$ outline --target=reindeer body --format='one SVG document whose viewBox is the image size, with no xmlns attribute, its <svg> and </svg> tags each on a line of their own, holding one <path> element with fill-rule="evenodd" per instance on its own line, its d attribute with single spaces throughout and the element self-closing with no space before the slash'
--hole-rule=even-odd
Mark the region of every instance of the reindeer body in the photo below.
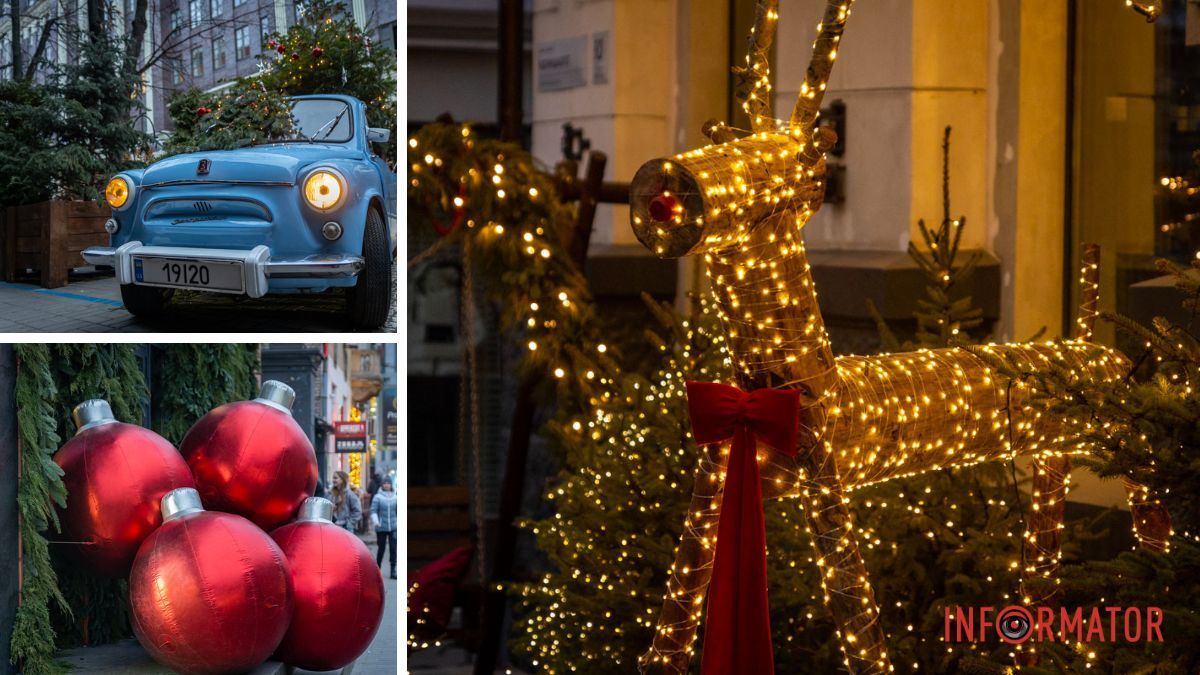
<svg viewBox="0 0 1200 675">
<path fill-rule="evenodd" d="M 635 175 L 630 188 L 631 225 L 642 244 L 663 258 L 703 254 L 739 386 L 746 391 L 765 387 L 798 389 L 801 397 L 797 457 L 758 450 L 764 498 L 801 498 L 824 589 L 849 671 L 881 674 L 891 670 L 870 579 L 863 565 L 847 507 L 849 490 L 897 477 L 1025 455 L 1034 456 L 1033 512 L 1025 541 L 1022 595 L 1027 604 L 1050 599 L 1053 592 L 1033 596 L 1026 582 L 1052 580 L 1059 561 L 1059 540 L 1070 455 L 1088 450 L 1069 441 L 1072 421 L 1046 415 L 1029 384 L 996 375 L 981 356 L 961 348 L 834 358 L 823 322 L 800 231 L 821 204 L 824 191 L 824 150 L 835 141 L 833 133 L 814 124 L 849 9 L 849 0 L 829 1 L 790 123 L 772 119 L 766 56 L 777 16 L 775 0 L 760 0 L 743 75 L 752 88 L 743 107 L 753 122 L 752 134 L 733 141 L 724 125 L 710 126 L 716 144 L 646 163 Z M 652 647 L 640 660 L 641 669 L 687 673 L 711 572 L 727 448 L 709 446 L 701 456 L 691 502 Z M 1111 379 L 1122 375 L 1129 365 L 1118 352 L 1080 340 L 1063 343 L 993 345 L 981 349 L 1034 372 L 1054 360 L 1099 369 Z M 1164 547 L 1170 524 L 1164 513 L 1145 518 L 1140 511 L 1162 511 L 1142 489 L 1127 482 L 1136 525 L 1149 523 L 1142 545 Z M 1088 338 L 1095 311 L 1096 249 L 1086 254 L 1084 311 L 1077 337 Z"/>
</svg>

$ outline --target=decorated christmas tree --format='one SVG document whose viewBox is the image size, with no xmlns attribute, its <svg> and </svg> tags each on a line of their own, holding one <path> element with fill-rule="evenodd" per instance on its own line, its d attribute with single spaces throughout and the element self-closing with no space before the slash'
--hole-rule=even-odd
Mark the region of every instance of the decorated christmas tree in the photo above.
<svg viewBox="0 0 1200 675">
<path fill-rule="evenodd" d="M 297 21 L 284 33 L 273 33 L 264 39 L 265 52 L 259 56 L 259 73 L 238 79 L 229 87 L 216 92 L 184 91 L 174 96 L 167 105 L 176 130 L 164 149 L 171 153 L 234 148 L 288 136 L 294 129 L 286 96 L 311 94 L 342 94 L 354 96 L 367 103 L 368 126 L 386 128 L 393 132 L 383 157 L 394 157 L 397 110 L 395 104 L 395 52 L 374 42 L 368 33 L 359 27 L 344 4 L 327 0 L 311 0 L 297 5 Z"/>
<path fill-rule="evenodd" d="M 163 149 L 166 154 L 231 149 L 288 137 L 293 133 L 295 127 L 290 106 L 282 93 L 268 88 L 256 79 L 244 78 L 236 81 L 233 85 L 218 92 L 184 91 L 171 98 L 167 107 L 176 128 Z"/>
<path fill-rule="evenodd" d="M 368 125 L 392 130 L 392 139 L 383 157 L 395 157 L 395 137 L 397 114 L 395 95 L 396 56 L 393 51 L 379 44 L 357 24 L 343 3 L 330 0 L 310 0 L 297 4 L 297 22 L 284 33 L 273 33 L 265 39 L 268 50 L 260 57 L 261 73 L 256 77 L 267 89 L 289 95 L 318 94 L 349 94 L 367 103 Z"/>
</svg>

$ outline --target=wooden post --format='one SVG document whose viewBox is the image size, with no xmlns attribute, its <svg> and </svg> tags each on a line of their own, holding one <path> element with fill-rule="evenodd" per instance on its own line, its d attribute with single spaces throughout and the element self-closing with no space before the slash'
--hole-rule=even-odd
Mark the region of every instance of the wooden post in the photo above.
<svg viewBox="0 0 1200 675">
<path fill-rule="evenodd" d="M 498 114 L 501 139 L 522 144 L 523 100 L 524 11 L 523 0 L 500 0 L 499 5 L 499 81 Z"/>
<path fill-rule="evenodd" d="M 474 668 L 475 675 L 491 675 L 497 665 L 508 595 L 497 586 L 511 580 L 519 530 L 516 524 L 524 493 L 526 463 L 538 405 L 533 396 L 542 377 L 530 372 L 520 380 L 514 409 L 497 521 L 497 529 L 492 554 L 492 562 L 485 590 L 480 645 Z M 591 152 L 589 158 L 586 173 L 581 185 L 577 218 L 567 245 L 572 261 L 583 275 L 595 214 L 597 200 L 607 159 L 603 152 Z"/>
</svg>

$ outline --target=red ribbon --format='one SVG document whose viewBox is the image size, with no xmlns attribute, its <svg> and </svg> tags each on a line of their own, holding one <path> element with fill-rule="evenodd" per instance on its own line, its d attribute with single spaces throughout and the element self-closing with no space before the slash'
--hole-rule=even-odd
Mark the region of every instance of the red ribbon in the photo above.
<svg viewBox="0 0 1200 675">
<path fill-rule="evenodd" d="M 732 439 L 719 520 L 716 551 L 708 594 L 701 675 L 774 674 L 766 570 L 766 543 L 760 477 L 756 455 L 758 441 L 790 456 L 795 456 L 800 397 L 797 390 L 760 389 L 747 393 L 735 387 L 717 383 L 686 382 L 688 403 L 694 438 L 701 446 Z"/>
</svg>

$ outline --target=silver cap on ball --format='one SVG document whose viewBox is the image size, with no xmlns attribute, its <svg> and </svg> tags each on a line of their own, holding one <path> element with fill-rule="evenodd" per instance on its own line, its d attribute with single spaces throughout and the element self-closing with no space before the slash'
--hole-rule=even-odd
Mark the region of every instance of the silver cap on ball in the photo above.
<svg viewBox="0 0 1200 675">
<path fill-rule="evenodd" d="M 312 522 L 332 522 L 333 510 L 333 505 L 331 501 L 325 498 L 314 497 L 303 500 L 298 512 L 297 521 Z"/>
<path fill-rule="evenodd" d="M 88 429 L 117 422 L 113 415 L 110 404 L 106 400 L 100 399 L 90 399 L 79 404 L 72 410 L 72 416 L 77 429 L 76 434 Z"/>
<path fill-rule="evenodd" d="M 177 488 L 167 493 L 161 500 L 161 509 L 164 523 L 187 515 L 204 511 L 198 492 L 192 488 Z"/>
<path fill-rule="evenodd" d="M 290 414 L 295 397 L 295 390 L 288 385 L 276 380 L 266 380 L 262 386 L 258 397 L 254 401 L 274 407 Z"/>
</svg>

